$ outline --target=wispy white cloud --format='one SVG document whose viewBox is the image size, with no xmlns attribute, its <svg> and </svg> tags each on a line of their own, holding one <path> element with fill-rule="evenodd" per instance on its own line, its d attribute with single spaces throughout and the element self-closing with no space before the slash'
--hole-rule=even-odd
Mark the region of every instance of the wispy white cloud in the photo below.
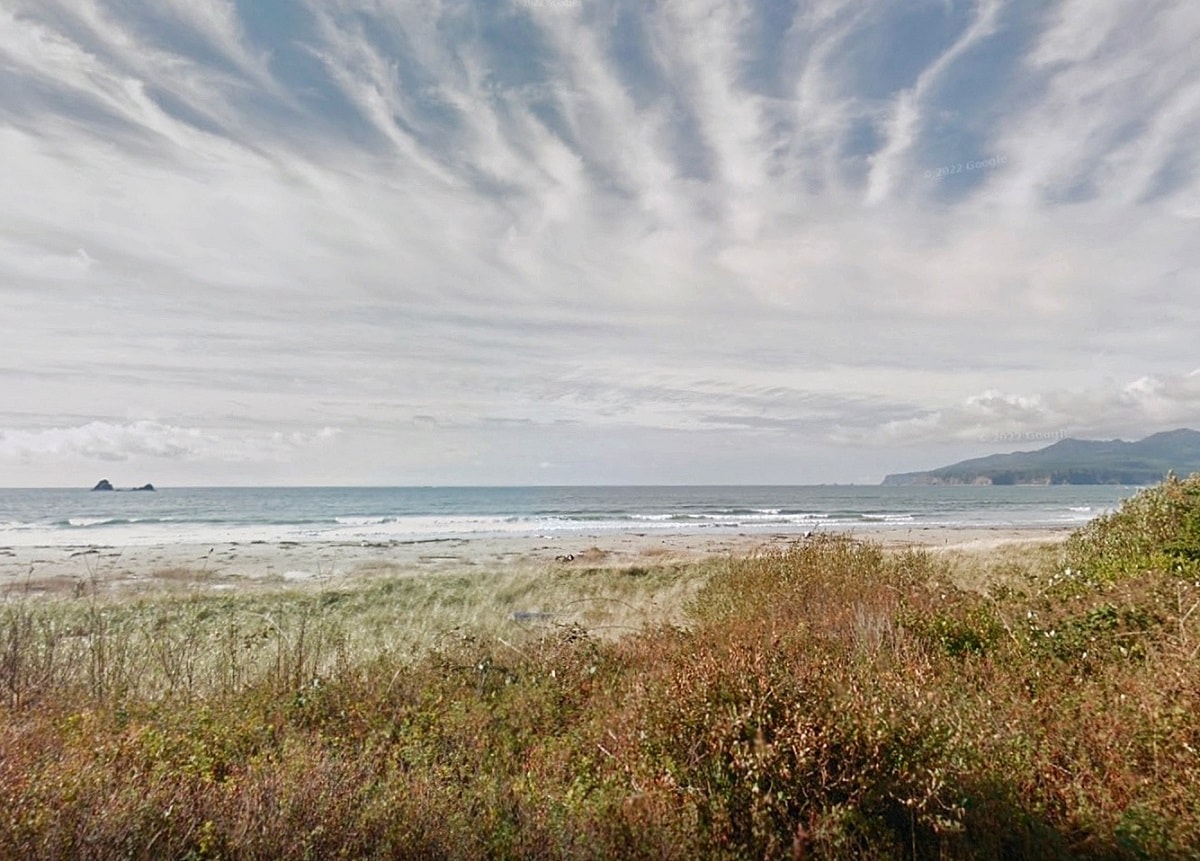
<svg viewBox="0 0 1200 861">
<path fill-rule="evenodd" d="M 216 431 L 172 425 L 150 420 L 141 420 L 127 423 L 95 421 L 73 427 L 54 427 L 36 430 L 0 430 L 0 458 L 34 463 L 43 466 L 63 457 L 111 461 L 126 461 L 137 458 L 176 460 L 200 460 L 234 463 L 265 460 L 286 460 L 298 450 L 333 440 L 342 431 L 327 426 L 314 432 L 293 431 L 255 432 Z"/>
<path fill-rule="evenodd" d="M 871 166 L 865 197 L 868 206 L 877 205 L 893 193 L 898 180 L 898 174 L 913 175 L 912 149 L 921 128 L 929 122 L 924 112 L 930 107 L 926 103 L 927 94 L 952 67 L 957 60 L 995 32 L 1001 5 L 1000 0 L 985 0 L 977 4 L 974 20 L 962 35 L 920 73 L 913 87 L 900 91 L 893 100 L 885 127 L 885 144 L 869 159 Z"/>
<path fill-rule="evenodd" d="M 231 0 L 164 0 L 155 10 L 172 16 L 203 37 L 206 43 L 248 76 L 256 84 L 267 89 L 274 97 L 286 97 L 269 71 L 270 52 L 251 45 L 239 18 L 236 4 Z"/>
</svg>

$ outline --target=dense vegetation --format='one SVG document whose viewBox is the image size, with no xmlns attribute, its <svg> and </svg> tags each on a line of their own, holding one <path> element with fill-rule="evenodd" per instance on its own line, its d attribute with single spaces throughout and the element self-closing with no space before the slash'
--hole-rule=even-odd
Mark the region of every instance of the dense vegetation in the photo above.
<svg viewBox="0 0 1200 861">
<path fill-rule="evenodd" d="M 1184 480 L 1170 474 L 1160 485 L 1144 490 L 1124 503 L 1118 510 L 1095 519 L 1068 539 L 1066 546 L 1066 573 L 1093 586 L 1116 583 L 1153 571 L 1170 571 L 1184 579 L 1197 577 L 1200 560 L 1200 474 Z"/>
<path fill-rule="evenodd" d="M 1200 588 L 1195 567 L 1200 529 L 1200 477 L 1154 487 L 1073 536 L 1053 563 L 996 564 L 980 590 L 959 588 L 954 563 L 927 552 L 892 552 L 840 536 L 722 563 L 690 603 L 687 619 L 608 639 L 578 623 L 478 634 L 467 628 L 448 634 L 416 658 L 350 644 L 354 614 L 330 617 L 331 607 L 384 604 L 390 585 L 375 583 L 331 601 L 318 594 L 254 613 L 186 598 L 130 607 L 85 597 L 60 602 L 13 598 L 0 610 L 0 855 L 7 858 L 1189 858 L 1200 844 Z M 589 577 L 634 583 L 663 573 L 640 568 L 593 571 Z M 72 672 L 59 661 L 72 648 Z"/>
</svg>

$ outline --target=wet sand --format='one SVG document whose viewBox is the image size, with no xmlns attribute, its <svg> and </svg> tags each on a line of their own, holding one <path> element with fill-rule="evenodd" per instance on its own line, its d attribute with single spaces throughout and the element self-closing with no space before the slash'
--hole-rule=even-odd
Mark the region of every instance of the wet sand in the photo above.
<svg viewBox="0 0 1200 861">
<path fill-rule="evenodd" d="M 199 545 L 0 547 L 0 590 L 7 592 L 71 593 L 99 583 L 115 589 L 128 586 L 138 591 L 158 585 L 187 584 L 212 589 L 229 589 L 388 575 L 394 576 L 498 570 L 515 566 L 528 569 L 551 569 L 557 566 L 604 567 L 679 562 L 786 547 L 804 536 L 791 533 L 639 532 L 635 531 L 374 543 L 288 542 L 235 542 Z M 1069 528 L 970 528 L 916 527 L 908 528 L 873 528 L 849 534 L 894 549 L 913 545 L 937 550 L 986 551 L 1014 543 L 1062 541 L 1070 532 Z"/>
</svg>

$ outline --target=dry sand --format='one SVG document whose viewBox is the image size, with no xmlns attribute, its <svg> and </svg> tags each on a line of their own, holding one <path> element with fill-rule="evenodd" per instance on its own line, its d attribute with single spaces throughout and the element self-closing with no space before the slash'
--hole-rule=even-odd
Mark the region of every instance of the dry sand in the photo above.
<svg viewBox="0 0 1200 861">
<path fill-rule="evenodd" d="M 113 589 L 127 587 L 138 590 L 175 584 L 219 590 L 306 582 L 317 583 L 345 578 L 490 570 L 515 566 L 542 570 L 560 566 L 606 567 L 687 561 L 785 546 L 802 538 L 794 533 L 606 532 L 547 536 L 458 539 L 379 543 L 265 542 L 136 546 L 0 547 L 0 592 L 68 592 L 101 582 Z M 889 548 L 920 546 L 936 550 L 985 551 L 1016 543 L 1063 541 L 1070 529 L 916 527 L 912 528 L 874 528 L 853 533 L 856 538 L 878 542 Z"/>
</svg>

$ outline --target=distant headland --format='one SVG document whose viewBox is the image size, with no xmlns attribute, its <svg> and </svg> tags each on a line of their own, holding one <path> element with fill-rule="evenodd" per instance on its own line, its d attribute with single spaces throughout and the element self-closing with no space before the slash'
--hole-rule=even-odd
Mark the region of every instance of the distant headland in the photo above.
<svg viewBox="0 0 1200 861">
<path fill-rule="evenodd" d="M 1146 485 L 1158 482 L 1170 471 L 1183 476 L 1200 471 L 1200 432 L 1188 428 L 1153 434 L 1138 441 L 1062 439 L 1039 450 L 984 456 L 927 471 L 887 475 L 881 484 L 887 486 L 936 485 L 944 484 L 963 485 L 1096 485 L 1101 484 Z"/>
<path fill-rule="evenodd" d="M 139 487 L 120 489 L 114 487 L 108 479 L 101 479 L 92 489 L 92 491 L 117 491 L 121 490 L 134 491 L 155 491 L 155 487 L 149 483 Z"/>
</svg>

